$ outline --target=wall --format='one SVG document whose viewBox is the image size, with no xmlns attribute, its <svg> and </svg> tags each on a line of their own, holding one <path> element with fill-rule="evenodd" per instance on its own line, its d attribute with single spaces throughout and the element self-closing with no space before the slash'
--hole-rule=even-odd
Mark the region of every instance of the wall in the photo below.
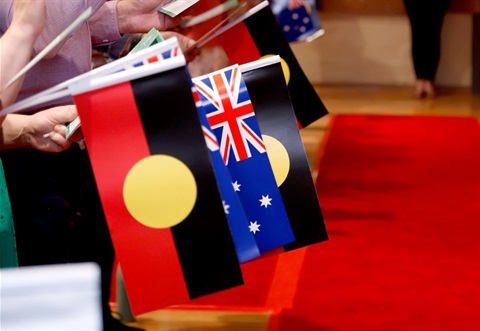
<svg viewBox="0 0 480 331">
<path fill-rule="evenodd" d="M 413 85 L 415 78 L 410 53 L 410 31 L 407 17 L 403 15 L 368 15 L 329 13 L 321 13 L 322 26 L 325 30 L 325 35 L 308 44 L 293 44 L 292 48 L 309 79 L 314 83 L 327 84 L 362 84 L 385 85 Z M 472 16 L 468 14 L 456 13 L 450 13 L 446 15 L 442 35 L 442 54 L 437 75 L 436 84 L 441 86 L 468 87 L 472 85 Z"/>
</svg>

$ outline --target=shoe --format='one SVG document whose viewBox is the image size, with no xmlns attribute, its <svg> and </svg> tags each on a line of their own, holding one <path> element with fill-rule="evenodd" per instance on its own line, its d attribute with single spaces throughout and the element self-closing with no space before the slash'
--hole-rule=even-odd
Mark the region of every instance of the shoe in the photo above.
<svg viewBox="0 0 480 331">
<path fill-rule="evenodd" d="M 143 329 L 125 325 L 121 321 L 117 319 L 112 316 L 113 317 L 108 317 L 104 323 L 104 331 L 146 331 Z"/>
</svg>

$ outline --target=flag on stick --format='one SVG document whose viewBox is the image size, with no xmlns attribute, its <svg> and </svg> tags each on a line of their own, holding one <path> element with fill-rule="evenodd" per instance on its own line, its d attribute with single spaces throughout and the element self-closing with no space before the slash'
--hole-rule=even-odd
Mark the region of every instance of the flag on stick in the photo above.
<svg viewBox="0 0 480 331">
<path fill-rule="evenodd" d="M 218 140 L 215 135 L 211 130 L 205 111 L 202 107 L 198 93 L 194 87 L 192 87 L 192 92 L 196 101 L 198 111 L 207 147 L 210 151 L 217 181 L 223 201 L 225 211 L 230 227 L 238 258 L 240 263 L 246 262 L 260 256 L 260 252 L 257 245 L 253 234 L 249 230 L 249 224 L 243 207 L 238 196 L 234 190 L 233 183 L 230 173 L 227 167 L 224 163 L 220 153 Z"/>
<path fill-rule="evenodd" d="M 22 112 L 39 105 L 70 95 L 70 91 L 68 91 L 68 86 L 83 80 L 92 79 L 105 76 L 116 72 L 134 69 L 141 66 L 157 62 L 169 57 L 183 55 L 179 46 L 177 38 L 170 38 L 159 43 L 104 65 L 78 76 L 72 78 L 9 106 L 0 111 L 0 116 L 12 113 Z"/>
<path fill-rule="evenodd" d="M 287 212 L 296 240 L 295 242 L 284 246 L 286 251 L 328 240 L 328 236 L 307 157 L 304 147 L 295 119 L 287 88 L 283 82 L 283 74 L 279 57 L 275 56 L 239 66 L 246 84 L 268 154 Z"/>
<path fill-rule="evenodd" d="M 243 64 L 257 60 L 264 56 L 273 55 L 279 55 L 285 63 L 285 77 L 296 117 L 300 127 L 305 127 L 327 114 L 327 110 L 314 88 L 303 71 L 277 21 L 269 6 L 268 1 L 264 1 L 247 12 L 239 18 L 218 31 L 216 35 L 219 44 L 222 45 L 229 59 L 231 64 Z"/>
<path fill-rule="evenodd" d="M 193 81 L 199 94 L 210 125 L 220 144 L 220 153 L 231 174 L 235 191 L 238 193 L 249 222 L 249 229 L 254 235 L 261 253 L 290 243 L 295 240 L 282 199 L 273 174 L 248 93 L 237 64 L 230 67 L 205 75 L 194 78 Z"/>
<path fill-rule="evenodd" d="M 243 284 L 241 271 L 207 148 L 191 90 L 191 82 L 183 57 L 175 57 L 170 59 L 103 77 L 80 82 L 69 87 L 72 92 L 82 123 L 84 137 L 112 238 L 124 278 L 126 288 L 134 315 L 154 310 Z"/>
</svg>

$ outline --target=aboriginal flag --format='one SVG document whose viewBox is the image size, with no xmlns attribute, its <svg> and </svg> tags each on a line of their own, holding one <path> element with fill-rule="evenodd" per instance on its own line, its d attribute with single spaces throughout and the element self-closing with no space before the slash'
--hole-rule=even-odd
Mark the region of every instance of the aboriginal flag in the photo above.
<svg viewBox="0 0 480 331">
<path fill-rule="evenodd" d="M 295 242 L 284 246 L 284 250 L 290 250 L 328 240 L 328 236 L 316 191 L 312 177 L 308 160 L 297 125 L 287 89 L 283 81 L 283 74 L 279 57 L 275 56 L 240 66 L 244 78 L 263 138 L 266 143 L 267 152 L 281 193 L 296 240 Z"/>
<path fill-rule="evenodd" d="M 274 55 L 278 55 L 284 60 L 286 65 L 285 72 L 288 88 L 295 113 L 297 119 L 300 127 L 305 127 L 329 113 L 310 82 L 303 71 L 292 50 L 267 1 L 264 1 L 250 10 L 241 17 L 225 27 L 217 37 L 217 41 L 222 45 L 229 59 L 231 64 L 243 64 L 260 59 L 263 56 Z"/>
<path fill-rule="evenodd" d="M 182 57 L 176 57 L 159 62 L 70 86 L 82 123 L 84 137 L 112 238 L 122 271 L 127 292 L 134 315 L 154 310 L 243 284 L 243 279 L 212 165 L 191 91 L 191 80 Z"/>
</svg>

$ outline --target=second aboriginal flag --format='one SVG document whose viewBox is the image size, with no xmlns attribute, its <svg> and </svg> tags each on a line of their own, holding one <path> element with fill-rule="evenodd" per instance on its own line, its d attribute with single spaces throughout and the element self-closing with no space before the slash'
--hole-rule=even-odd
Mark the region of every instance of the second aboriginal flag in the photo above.
<svg viewBox="0 0 480 331">
<path fill-rule="evenodd" d="M 212 165 L 192 95 L 190 78 L 183 57 L 176 57 L 171 59 L 70 86 L 82 123 L 84 137 L 119 263 L 120 263 L 129 300 L 134 314 L 138 314 L 185 302 L 191 299 L 243 284 L 243 279 Z"/>
<path fill-rule="evenodd" d="M 266 142 L 268 154 L 288 215 L 296 240 L 295 242 L 284 246 L 284 250 L 290 250 L 328 240 L 328 236 L 306 153 L 303 144 L 295 119 L 287 88 L 283 82 L 283 73 L 278 56 L 256 61 L 240 66 L 263 137 Z"/>
<path fill-rule="evenodd" d="M 224 49 L 229 59 L 231 64 L 243 64 L 257 60 L 264 56 L 279 55 L 284 62 L 289 94 L 300 127 L 305 127 L 329 113 L 302 69 L 293 52 L 267 1 L 264 1 L 250 10 L 241 17 L 222 29 L 217 37 L 218 42 Z"/>
</svg>

